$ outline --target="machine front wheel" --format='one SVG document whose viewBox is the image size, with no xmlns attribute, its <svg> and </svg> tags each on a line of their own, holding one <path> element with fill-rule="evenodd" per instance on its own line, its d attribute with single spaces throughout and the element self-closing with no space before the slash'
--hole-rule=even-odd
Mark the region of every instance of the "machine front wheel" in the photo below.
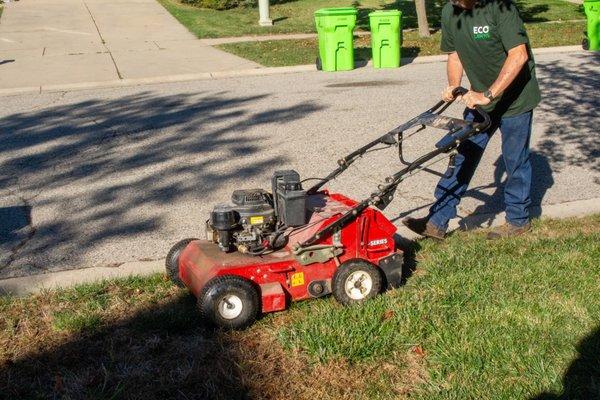
<svg viewBox="0 0 600 400">
<path fill-rule="evenodd" d="M 173 246 L 170 250 L 166 257 L 165 264 L 167 277 L 177 286 L 181 287 L 185 287 L 184 283 L 183 283 L 179 277 L 179 257 L 182 250 L 192 241 L 198 240 L 194 238 L 189 238 L 180 241 Z"/>
<path fill-rule="evenodd" d="M 258 291 L 250 281 L 237 276 L 219 276 L 209 281 L 198 298 L 198 306 L 202 317 L 220 327 L 230 329 L 243 329 L 249 326 L 255 321 L 259 314 L 260 301 Z"/>
<path fill-rule="evenodd" d="M 347 261 L 341 264 L 336 271 L 333 278 L 333 294 L 337 301 L 344 305 L 349 305 L 357 303 L 362 303 L 376 296 L 381 292 L 383 281 L 382 275 L 378 268 L 363 260 L 357 259 Z"/>
</svg>

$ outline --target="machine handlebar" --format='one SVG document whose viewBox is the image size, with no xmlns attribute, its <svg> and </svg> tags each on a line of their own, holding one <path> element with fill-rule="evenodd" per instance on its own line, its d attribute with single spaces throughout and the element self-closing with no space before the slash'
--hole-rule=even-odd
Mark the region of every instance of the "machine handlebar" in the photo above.
<svg viewBox="0 0 600 400">
<path fill-rule="evenodd" d="M 482 116 L 484 120 L 480 123 L 477 123 L 477 127 L 481 130 L 487 129 L 491 123 L 490 115 L 479 106 L 474 107 L 478 113 Z M 458 96 L 462 96 L 469 92 L 469 90 L 460 86 L 455 88 L 452 92 L 454 99 L 448 104 L 452 104 Z"/>
</svg>

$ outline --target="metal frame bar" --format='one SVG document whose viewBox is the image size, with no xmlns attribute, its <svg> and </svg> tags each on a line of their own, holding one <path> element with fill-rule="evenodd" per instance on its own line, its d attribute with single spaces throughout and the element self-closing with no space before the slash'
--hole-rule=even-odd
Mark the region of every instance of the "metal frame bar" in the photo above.
<svg viewBox="0 0 600 400">
<path fill-rule="evenodd" d="M 444 153 L 449 153 L 470 137 L 487 129 L 491 123 L 489 115 L 479 107 L 475 108 L 484 119 L 483 122 L 470 122 L 445 116 L 440 124 L 440 116 L 454 101 L 447 102 L 441 101 L 428 110 L 377 139 L 358 149 L 338 161 L 338 167 L 324 179 L 309 189 L 307 194 L 316 194 L 322 186 L 342 173 L 358 158 L 363 155 L 370 149 L 378 144 L 384 144 L 388 145 L 396 143 L 395 135 L 401 135 L 406 130 L 418 125 L 433 126 L 437 128 L 447 127 L 450 135 L 455 139 L 445 146 L 436 149 L 422 156 L 411 162 L 405 162 L 406 167 L 386 178 L 385 183 L 378 186 L 378 190 L 349 210 L 338 219 L 320 230 L 303 242 L 298 244 L 299 248 L 310 246 L 322 238 L 328 236 L 356 218 L 363 210 L 372 205 L 381 208 L 387 206 L 393 197 L 393 193 L 406 175 L 418 169 L 425 163 Z M 453 93 L 455 97 L 465 94 L 468 90 L 464 88 L 457 88 Z"/>
</svg>

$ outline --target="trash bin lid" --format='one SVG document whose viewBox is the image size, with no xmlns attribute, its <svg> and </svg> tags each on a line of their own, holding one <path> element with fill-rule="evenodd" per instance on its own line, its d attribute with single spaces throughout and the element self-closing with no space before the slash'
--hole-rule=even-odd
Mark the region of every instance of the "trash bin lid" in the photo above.
<svg viewBox="0 0 600 400">
<path fill-rule="evenodd" d="M 401 11 L 397 10 L 377 10 L 370 13 L 369 12 L 369 17 L 373 17 L 380 16 L 384 17 L 385 16 L 389 17 L 392 16 L 398 16 L 402 15 Z M 596 1 L 600 1 L 600 0 L 594 0 Z"/>
<path fill-rule="evenodd" d="M 353 7 L 340 7 L 338 8 L 323 8 L 315 11 L 315 15 L 318 16 L 325 16 L 346 15 L 356 15 L 357 13 L 357 9 Z"/>
</svg>

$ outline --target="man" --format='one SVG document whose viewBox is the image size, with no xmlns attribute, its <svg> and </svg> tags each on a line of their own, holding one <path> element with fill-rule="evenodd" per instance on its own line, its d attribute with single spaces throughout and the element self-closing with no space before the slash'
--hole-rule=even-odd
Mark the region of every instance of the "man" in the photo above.
<svg viewBox="0 0 600 400">
<path fill-rule="evenodd" d="M 471 90 L 461 98 L 467 107 L 463 116 L 468 120 L 480 120 L 481 116 L 473 108 L 479 106 L 489 113 L 492 119 L 492 125 L 487 131 L 474 136 L 460 145 L 455 160 L 456 166 L 452 175 L 441 179 L 435 190 L 436 201 L 429 210 L 429 215 L 423 218 L 406 218 L 403 222 L 407 227 L 419 234 L 440 239 L 444 238 L 449 220 L 457 216 L 456 208 L 464 194 L 492 134 L 499 128 L 502 138 L 502 154 L 507 175 L 504 193 L 506 212 L 506 224 L 491 231 L 487 236 L 491 239 L 523 234 L 530 229 L 529 208 L 532 173 L 529 155 L 529 145 L 533 110 L 540 101 L 540 94 L 535 72 L 535 66 L 524 24 L 516 7 L 510 0 L 452 0 L 442 9 L 442 51 L 448 54 L 447 65 L 448 86 L 442 94 L 444 101 L 453 100 L 452 90 L 461 85 L 463 70 L 470 81 Z"/>
</svg>

